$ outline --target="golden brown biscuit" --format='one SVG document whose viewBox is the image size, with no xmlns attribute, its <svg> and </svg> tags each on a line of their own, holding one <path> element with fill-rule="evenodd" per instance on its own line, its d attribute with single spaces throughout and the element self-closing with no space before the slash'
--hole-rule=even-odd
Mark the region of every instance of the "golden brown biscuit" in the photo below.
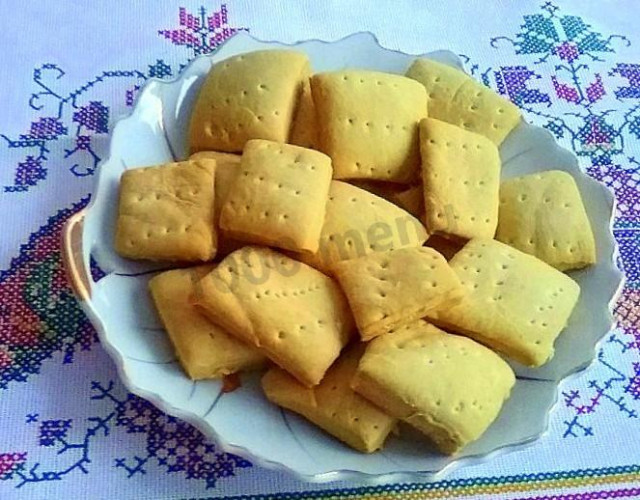
<svg viewBox="0 0 640 500">
<path fill-rule="evenodd" d="M 191 152 L 210 150 L 229 152 L 240 152 L 249 139 L 264 139 L 287 143 L 297 100 L 302 91 L 303 83 L 309 74 L 309 63 L 306 54 L 289 50 L 264 50 L 237 55 L 216 64 L 212 67 L 200 91 L 191 116 L 189 136 Z"/>
<path fill-rule="evenodd" d="M 584 267 L 596 262 L 595 242 L 590 223 L 574 178 L 568 173 L 560 171 L 548 171 L 506 180 L 500 185 L 500 207 L 498 229 L 496 235 L 496 239 L 522 251 L 533 255 L 562 271 Z"/>
<path fill-rule="evenodd" d="M 427 115 L 427 98 L 425 89 L 415 81 L 398 75 L 368 71 L 343 70 L 334 72 L 317 74 L 311 77 L 311 85 L 317 116 L 319 130 L 320 148 L 332 158 L 334 169 L 334 178 L 341 179 L 365 178 L 404 183 L 417 179 L 419 171 L 418 122 Z"/>
<path fill-rule="evenodd" d="M 356 258 L 373 253 L 399 248 L 421 246 L 428 236 L 424 227 L 415 217 L 389 202 L 364 190 L 341 181 L 331 181 L 325 219 L 321 234 L 319 250 L 312 255 L 300 254 L 299 258 L 328 274 L 334 262 Z"/>
<path fill-rule="evenodd" d="M 458 304 L 428 313 L 430 320 L 450 330 L 465 334 L 487 345 L 528 366 L 540 366 L 552 358 L 554 341 L 566 325 L 579 296 L 580 286 L 569 277 L 538 259 L 494 240 L 473 239 L 451 259 L 450 264 L 468 291 Z"/>
<path fill-rule="evenodd" d="M 429 117 L 452 123 L 466 130 L 480 134 L 488 138 L 497 145 L 501 144 L 505 138 L 519 123 L 521 119 L 521 113 L 517 106 L 459 70 L 438 62 L 427 59 L 416 59 L 407 72 L 407 76 L 418 81 L 424 85 L 429 96 Z"/>
<path fill-rule="evenodd" d="M 199 282 L 193 301 L 212 320 L 240 339 L 259 348 L 273 361 L 305 385 L 312 386 L 320 382 L 326 371 L 346 344 L 354 331 L 353 320 L 345 297 L 337 284 L 330 278 L 304 264 L 264 247 L 245 247 L 224 258 L 217 268 Z"/>
<path fill-rule="evenodd" d="M 217 248 L 216 257 L 220 258 L 242 247 L 245 243 L 232 238 L 219 228 L 219 219 L 222 208 L 240 169 L 241 155 L 212 151 L 201 151 L 190 156 L 190 160 L 199 159 L 212 159 L 216 160 L 215 184 L 214 215 L 217 232 Z"/>
<path fill-rule="evenodd" d="M 256 348 L 243 343 L 209 320 L 197 311 L 190 301 L 196 282 L 212 270 L 215 266 L 207 265 L 193 268 L 172 270 L 158 274 L 149 281 L 149 287 L 154 303 L 181 365 L 189 377 L 194 380 L 215 378 L 245 370 L 257 368 L 264 363 L 265 358 Z"/>
<path fill-rule="evenodd" d="M 383 334 L 401 325 L 412 322 L 423 317 L 432 309 L 448 307 L 459 300 L 464 291 L 456 274 L 447 263 L 444 257 L 434 250 L 426 247 L 416 247 L 399 249 L 381 253 L 375 253 L 359 258 L 336 263 L 333 268 L 333 273 L 340 284 L 347 297 L 362 339 L 366 341 Z"/>
<path fill-rule="evenodd" d="M 199 160 L 167 164 L 160 166 L 141 168 L 125 171 L 121 179 L 115 245 L 116 251 L 124 257 L 135 259 L 164 260 L 189 262 L 211 260 L 215 256 L 217 239 L 214 222 L 214 184 L 215 160 Z"/>
<path fill-rule="evenodd" d="M 426 434 L 442 452 L 449 454 L 454 453 L 467 444 L 479 438 L 495 419 L 515 382 L 515 377 L 511 369 L 497 354 L 470 339 L 445 333 L 422 320 L 418 320 L 370 342 L 361 360 L 352 385 L 355 390 L 389 414 L 403 420 Z"/>
<path fill-rule="evenodd" d="M 382 447 L 386 438 L 396 423 L 396 419 L 385 414 L 378 408 L 352 390 L 350 384 L 363 350 L 361 346 L 350 349 L 340 357 L 328 371 L 320 384 L 312 388 L 305 387 L 283 370 L 274 368 L 267 372 L 262 381 L 262 386 L 268 399 L 278 405 L 300 414 L 330 434 L 359 451 L 370 453 Z"/>
<path fill-rule="evenodd" d="M 424 188 L 425 220 L 428 232 L 443 235 L 455 240 L 466 240 L 476 237 L 493 239 L 498 221 L 499 192 L 501 163 L 497 147 L 485 137 L 435 119 L 425 119 L 420 124 L 422 171 Z"/>
<path fill-rule="evenodd" d="M 251 140 L 245 147 L 241 164 L 241 173 L 237 177 L 223 206 L 220 218 L 220 226 L 226 233 L 239 240 L 265 244 L 294 251 L 314 252 L 318 250 L 320 235 L 324 219 L 332 171 L 330 158 L 317 151 L 290 145 L 261 140 Z"/>
</svg>

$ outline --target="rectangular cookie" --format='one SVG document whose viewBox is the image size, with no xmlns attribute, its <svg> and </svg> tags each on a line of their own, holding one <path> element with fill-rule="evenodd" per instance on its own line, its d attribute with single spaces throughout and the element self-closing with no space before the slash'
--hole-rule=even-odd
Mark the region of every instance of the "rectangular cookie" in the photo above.
<svg viewBox="0 0 640 500">
<path fill-rule="evenodd" d="M 519 108 L 511 102 L 475 80 L 462 71 L 444 64 L 425 58 L 415 60 L 407 72 L 407 77 L 417 80 L 425 86 L 429 97 L 429 117 L 451 123 L 468 131 L 477 133 L 486 137 L 499 146 L 510 132 L 518 125 L 521 119 L 521 114 Z"/>
<path fill-rule="evenodd" d="M 197 281 L 213 270 L 213 264 L 197 267 L 167 271 L 154 276 L 149 282 L 149 289 L 158 313 L 167 332 L 181 366 L 190 378 L 194 380 L 216 378 L 242 371 L 256 368 L 264 364 L 265 358 L 256 348 L 242 342 L 230 335 L 223 329 L 210 321 L 194 308 L 190 300 Z"/>
<path fill-rule="evenodd" d="M 318 149 L 317 127 L 316 112 L 311 91 L 310 81 L 308 78 L 304 80 L 301 94 L 298 103 L 292 125 L 291 134 L 289 142 L 295 145 L 311 149 Z"/>
<path fill-rule="evenodd" d="M 446 333 L 420 319 L 370 342 L 361 360 L 352 385 L 353 389 L 389 414 L 410 424 L 428 436 L 441 452 L 453 454 L 469 443 L 478 439 L 495 419 L 515 382 L 515 376 L 509 365 L 489 349 L 467 338 Z"/>
<path fill-rule="evenodd" d="M 121 176 L 115 241 L 115 250 L 124 257 L 138 259 L 197 262 L 212 260 L 216 253 L 217 239 L 214 221 L 214 176 L 216 164 L 214 160 L 187 161 L 125 171 Z"/>
<path fill-rule="evenodd" d="M 428 231 L 432 234 L 438 234 L 456 240 L 467 240 L 473 238 L 493 238 L 498 222 L 499 191 L 501 163 L 497 147 L 487 138 L 441 121 L 429 118 L 420 122 L 420 141 L 425 211 L 425 221 Z"/>
<path fill-rule="evenodd" d="M 527 253 L 535 256 L 552 266 L 562 271 L 585 267 L 596 262 L 595 240 L 582 199 L 574 178 L 566 172 L 554 170 L 510 179 L 503 182 L 500 187 L 500 209 L 496 239 Z"/>
<path fill-rule="evenodd" d="M 364 178 L 404 183 L 416 180 L 419 171 L 418 122 L 427 116 L 427 96 L 424 87 L 412 80 L 399 75 L 361 70 L 343 70 L 334 72 L 314 74 L 311 79 L 311 87 L 317 115 L 320 148 L 332 158 L 334 169 L 334 179 L 349 179 Z"/>
<path fill-rule="evenodd" d="M 261 349 L 270 359 L 306 386 L 317 385 L 354 332 L 353 319 L 345 297 L 337 284 L 330 278 L 309 266 L 265 247 L 245 247 L 225 257 L 216 269 L 199 282 L 194 295 L 194 302 L 211 320 L 242 340 Z"/>
<path fill-rule="evenodd" d="M 460 299 L 464 291 L 456 274 L 450 267 L 442 255 L 429 247 L 416 247 L 393 250 L 336 263 L 333 267 L 333 274 L 340 284 L 347 297 L 362 339 L 366 341 L 383 334 L 400 325 L 412 322 L 423 317 L 432 309 L 448 307 Z"/>
<path fill-rule="evenodd" d="M 300 414 L 330 434 L 355 449 L 369 454 L 381 448 L 386 438 L 396 423 L 396 419 L 387 415 L 377 407 L 351 389 L 350 382 L 355 373 L 363 350 L 362 346 L 355 346 L 343 354 L 328 371 L 320 384 L 311 388 L 306 387 L 281 369 L 275 368 L 268 371 L 262 379 L 262 386 L 268 400 L 282 407 Z"/>
<path fill-rule="evenodd" d="M 240 169 L 241 155 L 214 151 L 201 151 L 191 155 L 189 160 L 204 159 L 212 159 L 216 161 L 215 182 L 214 211 L 214 217 L 217 234 L 217 249 L 216 256 L 220 258 L 245 245 L 243 242 L 239 241 L 224 233 L 220 228 L 219 224 L 220 214 L 223 206 Z"/>
<path fill-rule="evenodd" d="M 451 267 L 455 270 L 467 292 L 460 302 L 450 307 L 435 310 L 429 313 L 429 319 L 449 330 L 467 335 L 528 366 L 540 366 L 552 358 L 554 341 L 566 325 L 579 296 L 580 289 L 578 284 L 568 276 L 538 259 L 497 241 L 485 239 L 473 239 L 450 260 Z"/>
<path fill-rule="evenodd" d="M 246 143 L 242 158 L 241 172 L 237 177 L 223 206 L 220 218 L 220 228 L 238 240 L 264 244 L 294 251 L 314 252 L 318 250 L 320 236 L 325 217 L 325 211 L 332 174 L 331 159 L 320 152 L 296 146 L 261 140 L 252 140 Z"/>
<path fill-rule="evenodd" d="M 410 214 L 390 202 L 362 189 L 342 181 L 331 181 L 325 219 L 321 232 L 319 250 L 311 255 L 300 254 L 299 258 L 326 273 L 330 273 L 331 268 L 334 263 L 392 249 L 421 246 L 428 236 L 422 223 Z"/>
<path fill-rule="evenodd" d="M 209 72 L 200 90 L 192 112 L 189 131 L 190 149 L 192 153 L 205 150 L 211 150 L 235 153 L 240 152 L 249 139 L 263 139 L 287 143 L 295 109 L 304 81 L 308 78 L 310 70 L 307 56 L 303 53 L 290 50 L 262 50 L 234 56 L 215 64 Z"/>
</svg>

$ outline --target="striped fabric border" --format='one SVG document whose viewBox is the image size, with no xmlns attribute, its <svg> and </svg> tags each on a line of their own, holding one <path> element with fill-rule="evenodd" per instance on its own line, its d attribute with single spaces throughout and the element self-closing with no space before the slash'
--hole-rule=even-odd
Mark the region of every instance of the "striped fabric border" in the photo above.
<svg viewBox="0 0 640 500">
<path fill-rule="evenodd" d="M 592 489 L 598 486 L 610 486 L 621 485 L 632 486 L 614 490 L 596 490 L 579 493 L 524 496 L 518 500 L 587 500 L 603 498 L 629 498 L 640 497 L 640 465 L 623 466 L 517 475 L 436 481 L 432 483 L 415 483 L 397 484 L 300 492 L 226 497 L 231 500 L 306 500 L 311 499 L 334 500 L 357 499 L 396 500 L 413 500 L 476 497 L 482 495 L 490 495 L 495 498 L 499 495 L 513 494 L 549 490 L 559 490 L 569 488 Z"/>
</svg>

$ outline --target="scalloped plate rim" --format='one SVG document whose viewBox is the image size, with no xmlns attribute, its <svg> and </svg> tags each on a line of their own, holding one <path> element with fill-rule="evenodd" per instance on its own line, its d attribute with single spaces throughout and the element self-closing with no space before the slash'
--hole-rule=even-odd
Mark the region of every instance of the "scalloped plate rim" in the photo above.
<svg viewBox="0 0 640 500">
<path fill-rule="evenodd" d="M 624 288 L 624 276 L 615 264 L 620 251 L 616 243 L 609 264 L 613 274 L 618 281 L 618 285 L 607 305 L 609 313 L 609 328 L 594 345 L 591 359 L 556 381 L 555 397 L 546 413 L 540 433 L 523 441 L 502 446 L 488 453 L 458 458 L 437 471 L 412 471 L 378 474 L 346 469 L 326 471 L 314 474 L 303 474 L 284 464 L 253 453 L 245 447 L 228 442 L 221 436 L 200 416 L 191 411 L 171 405 L 156 393 L 137 386 L 127 374 L 127 357 L 111 343 L 100 316 L 90 301 L 79 301 L 83 309 L 95 327 L 102 345 L 115 363 L 119 377 L 130 392 L 152 403 L 162 411 L 188 422 L 214 441 L 225 452 L 241 456 L 262 467 L 289 472 L 300 480 L 312 482 L 323 482 L 349 480 L 363 481 L 370 484 L 421 480 L 431 481 L 436 480 L 460 467 L 484 463 L 503 453 L 524 450 L 549 433 L 549 418 L 559 402 L 558 385 L 576 377 L 595 361 L 595 351 L 605 336 L 616 324 L 611 310 Z M 290 43 L 256 38 L 243 31 L 226 40 L 215 52 L 194 58 L 181 73 L 171 80 L 162 80 L 158 78 L 149 78 L 136 97 L 131 113 L 118 119 L 111 133 L 108 154 L 99 166 L 106 164 L 113 158 L 114 141 L 112 140 L 117 128 L 127 121 L 135 118 L 140 100 L 154 85 L 167 86 L 178 82 L 189 68 L 200 60 L 215 57 L 229 42 L 237 37 L 246 37 L 258 43 L 291 47 L 309 43 L 332 44 L 356 38 L 375 43 L 382 50 L 404 55 L 409 54 L 398 50 L 384 47 L 373 33 L 362 31 L 332 40 L 311 39 Z M 580 170 L 576 155 L 560 146 L 550 132 L 542 128 L 523 122 L 524 126 L 542 130 L 549 136 L 556 149 L 571 156 L 575 171 L 605 191 L 611 212 L 608 230 L 610 238 L 615 242 L 612 234 L 615 213 L 616 199 L 608 188 Z M 459 57 L 449 50 L 438 50 L 427 53 L 408 55 L 446 54 L 458 63 L 458 67 L 464 67 Z M 85 210 L 88 215 L 98 200 L 94 195 Z M 90 251 L 83 245 L 85 265 L 89 263 Z M 100 167 L 94 186 L 99 186 L 103 171 Z M 171 145 L 162 121 L 161 127 L 168 145 Z"/>
</svg>

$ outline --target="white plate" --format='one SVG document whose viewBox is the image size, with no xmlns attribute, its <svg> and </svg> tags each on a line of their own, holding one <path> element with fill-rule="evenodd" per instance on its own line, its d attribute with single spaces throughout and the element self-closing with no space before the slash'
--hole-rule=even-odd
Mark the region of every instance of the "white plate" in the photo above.
<svg viewBox="0 0 640 500">
<path fill-rule="evenodd" d="M 152 81 L 143 88 L 132 115 L 118 123 L 113 133 L 109 158 L 101 166 L 93 199 L 87 213 L 82 238 L 84 265 L 88 269 L 91 255 L 108 275 L 91 286 L 91 298 L 82 305 L 99 332 L 102 343 L 113 358 L 128 389 L 150 401 L 164 411 L 194 424 L 223 449 L 243 456 L 257 464 L 291 471 L 307 480 L 322 481 L 351 479 L 385 481 L 424 479 L 453 466 L 485 460 L 496 453 L 517 448 L 538 438 L 545 431 L 549 413 L 556 400 L 558 381 L 592 362 L 595 344 L 613 326 L 610 305 L 623 280 L 614 263 L 616 252 L 610 225 L 615 202 L 611 192 L 579 171 L 575 156 L 558 146 L 548 131 L 523 123 L 507 138 L 501 148 L 504 178 L 551 168 L 565 170 L 575 178 L 584 199 L 597 243 L 598 265 L 572 274 L 583 290 L 569 325 L 557 342 L 554 360 L 536 371 L 516 366 L 518 378 L 511 398 L 486 434 L 454 458 L 435 454 L 413 436 L 391 437 L 385 450 L 368 456 L 355 452 L 302 419 L 267 402 L 260 392 L 258 375 L 243 377 L 241 389 L 221 396 L 219 381 L 192 382 L 183 374 L 148 299 L 146 287 L 151 265 L 120 259 L 112 249 L 119 177 L 124 170 L 184 158 L 186 125 L 197 90 L 212 64 L 235 54 L 260 49 L 282 48 L 282 44 L 258 41 L 243 32 L 229 40 L 213 55 L 197 59 L 173 82 Z M 353 66 L 403 74 L 414 57 L 380 47 L 372 35 L 362 33 L 331 43 L 310 40 L 294 47 L 308 54 L 316 72 Z M 462 67 L 459 59 L 448 51 L 437 51 L 425 55 L 456 67 Z"/>
</svg>

